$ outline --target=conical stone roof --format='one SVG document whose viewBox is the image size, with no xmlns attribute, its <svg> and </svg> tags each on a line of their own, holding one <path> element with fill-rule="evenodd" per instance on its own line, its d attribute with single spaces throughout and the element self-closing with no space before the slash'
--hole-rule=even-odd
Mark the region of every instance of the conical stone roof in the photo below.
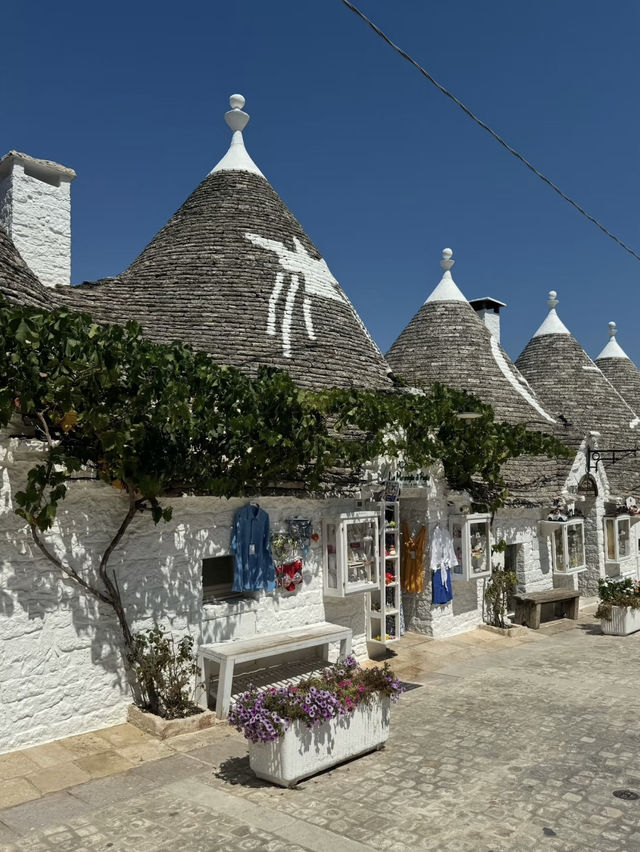
<svg viewBox="0 0 640 852">
<path fill-rule="evenodd" d="M 640 438 L 640 420 L 597 365 L 589 357 L 559 318 L 555 310 L 557 303 L 555 290 L 549 293 L 549 314 L 516 361 L 516 365 L 548 409 L 558 420 L 586 435 L 592 430 L 600 433 L 598 445 L 601 449 L 634 447 Z M 606 470 L 613 492 L 619 496 L 637 493 L 640 486 L 640 460 L 631 459 L 607 466 Z"/>
<path fill-rule="evenodd" d="M 253 371 L 262 363 L 287 370 L 298 384 L 309 387 L 354 386 L 373 389 L 392 389 L 388 365 L 312 241 L 246 152 L 241 132 L 248 119 L 241 96 L 233 96 L 226 118 L 235 133 L 229 151 L 131 265 L 117 278 L 58 291 L 61 299 L 72 308 L 90 311 L 97 321 L 121 322 L 133 318 L 142 324 L 146 336 L 163 343 L 178 339 L 210 354 L 215 361 Z"/>
<path fill-rule="evenodd" d="M 450 271 L 454 263 L 451 249 L 444 249 L 441 263 L 444 273 L 440 282 L 392 346 L 386 357 L 395 374 L 412 384 L 425 387 L 435 383 L 442 383 L 459 390 L 467 391 L 493 407 L 497 420 L 554 434 L 568 445 L 577 447 L 580 437 L 555 422 L 497 340 L 486 327 L 453 280 Z M 571 464 L 571 460 L 521 456 L 507 462 L 502 469 L 512 504 L 529 505 L 545 505 L 558 495 L 566 480 Z"/>
<path fill-rule="evenodd" d="M 640 371 L 635 364 L 624 351 L 617 341 L 616 336 L 617 330 L 615 322 L 609 322 L 609 329 L 610 340 L 597 358 L 595 362 L 606 377 L 627 403 L 636 413 L 640 413 Z"/>
<path fill-rule="evenodd" d="M 1 225 L 0 227 L 0 294 L 12 303 L 22 304 L 35 307 L 47 308 L 51 307 L 50 293 L 29 268 L 19 253 L 13 242 Z"/>
<path fill-rule="evenodd" d="M 437 382 L 471 393 L 493 407 L 498 420 L 510 423 L 528 424 L 549 431 L 553 429 L 554 419 L 544 408 L 499 343 L 482 322 L 453 280 L 450 270 L 454 263 L 450 249 L 444 249 L 441 263 L 444 273 L 440 282 L 392 346 L 386 356 L 395 374 L 412 384 L 425 387 Z"/>
</svg>

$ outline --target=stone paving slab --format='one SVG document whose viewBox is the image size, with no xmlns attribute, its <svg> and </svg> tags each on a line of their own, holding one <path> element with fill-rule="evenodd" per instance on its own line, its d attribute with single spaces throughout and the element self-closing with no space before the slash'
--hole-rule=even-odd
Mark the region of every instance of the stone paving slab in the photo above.
<svg viewBox="0 0 640 852">
<path fill-rule="evenodd" d="M 57 825 L 84 815 L 90 812 L 89 806 L 84 802 L 66 792 L 54 793 L 39 800 L 18 805 L 12 808 L 5 809 L 0 812 L 1 821 L 19 834 L 24 834 Z"/>
<path fill-rule="evenodd" d="M 192 741 L 182 739 L 182 753 L 145 764 L 121 774 L 74 787 L 65 794 L 54 793 L 34 802 L 0 811 L 0 849 L 12 852 L 64 850 L 233 850 L 248 849 L 364 852 L 368 850 L 463 850 L 505 852 L 540 849 L 609 852 L 640 851 L 640 802 L 618 800 L 611 794 L 620 787 L 640 791 L 640 747 L 635 716 L 640 700 L 638 669 L 640 634 L 624 638 L 600 636 L 584 618 L 577 628 L 545 636 L 543 640 L 484 640 L 494 651 L 459 659 L 460 641 L 452 661 L 433 672 L 430 641 L 411 642 L 397 657 L 398 667 L 417 674 L 423 685 L 408 692 L 392 713 L 391 737 L 386 748 L 304 781 L 296 790 L 279 789 L 257 779 L 250 772 L 245 741 L 227 727 Z M 79 813 L 64 797 L 77 802 Z"/>
</svg>

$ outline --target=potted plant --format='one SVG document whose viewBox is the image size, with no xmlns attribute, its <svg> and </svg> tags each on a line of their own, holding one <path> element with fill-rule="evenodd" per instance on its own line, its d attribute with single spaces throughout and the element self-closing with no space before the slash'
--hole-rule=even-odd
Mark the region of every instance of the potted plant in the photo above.
<svg viewBox="0 0 640 852">
<path fill-rule="evenodd" d="M 493 565 L 491 576 L 487 582 L 485 592 L 486 611 L 489 625 L 495 628 L 505 631 L 512 627 L 511 623 L 506 620 L 505 616 L 507 612 L 509 597 L 513 592 L 517 584 L 517 578 L 515 572 L 506 569 L 499 565 Z"/>
<path fill-rule="evenodd" d="M 134 694 L 134 704 L 129 706 L 128 721 L 145 731 L 162 739 L 208 727 L 214 723 L 215 715 L 209 711 L 204 711 L 195 701 L 195 692 L 198 687 L 199 671 L 193 651 L 194 639 L 189 634 L 176 642 L 170 634 L 157 626 L 153 628 L 133 635 L 134 645 L 129 661 L 136 683 Z"/>
<path fill-rule="evenodd" d="M 292 787 L 304 778 L 357 756 L 381 748 L 388 737 L 389 729 L 390 701 L 397 700 L 403 689 L 387 664 L 382 668 L 361 669 L 354 657 L 350 656 L 326 669 L 322 674 L 282 688 L 252 689 L 241 696 L 230 710 L 229 722 L 249 740 L 250 766 L 257 776 L 281 786 Z"/>
<path fill-rule="evenodd" d="M 628 578 L 621 580 L 599 579 L 599 594 L 600 602 L 595 614 L 596 619 L 600 619 L 602 632 L 606 634 L 624 636 L 640 630 L 640 582 Z"/>
</svg>

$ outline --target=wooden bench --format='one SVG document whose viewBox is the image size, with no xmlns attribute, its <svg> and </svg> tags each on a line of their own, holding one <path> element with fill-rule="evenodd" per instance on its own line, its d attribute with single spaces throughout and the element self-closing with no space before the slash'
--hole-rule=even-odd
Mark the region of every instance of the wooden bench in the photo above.
<svg viewBox="0 0 640 852">
<path fill-rule="evenodd" d="M 216 701 L 216 715 L 220 718 L 226 718 L 229 709 L 235 663 L 247 662 L 285 653 L 298 651 L 312 647 L 323 647 L 323 659 L 328 660 L 330 643 L 340 642 L 340 657 L 346 657 L 351 653 L 352 637 L 352 630 L 339 625 L 323 622 L 302 628 L 221 643 L 201 645 L 198 652 L 199 665 L 204 688 L 200 703 L 206 710 L 209 679 L 209 662 L 219 663 L 219 676 Z"/>
<path fill-rule="evenodd" d="M 514 620 L 516 624 L 522 624 L 532 629 L 536 629 L 540 627 L 542 604 L 562 602 L 563 617 L 575 620 L 578 618 L 580 593 L 574 590 L 562 589 L 553 589 L 547 591 L 514 595 L 514 601 L 515 607 Z"/>
</svg>

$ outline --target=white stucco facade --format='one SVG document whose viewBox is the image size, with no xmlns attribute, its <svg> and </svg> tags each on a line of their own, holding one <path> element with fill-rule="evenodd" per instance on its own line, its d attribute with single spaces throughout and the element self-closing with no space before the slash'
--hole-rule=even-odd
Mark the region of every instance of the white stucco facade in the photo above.
<svg viewBox="0 0 640 852">
<path fill-rule="evenodd" d="M 120 652 L 120 631 L 110 609 L 81 592 L 73 581 L 62 579 L 58 571 L 38 552 L 24 522 L 15 513 L 15 492 L 24 487 L 26 472 L 38 458 L 32 443 L 8 438 L 6 432 L 0 435 L 0 671 L 0 753 L 123 722 L 131 696 Z M 313 542 L 303 572 L 304 581 L 295 594 L 278 591 L 202 606 L 202 559 L 229 553 L 233 514 L 246 500 L 192 497 L 167 500 L 173 508 L 173 520 L 154 526 L 149 514 L 137 516 L 109 563 L 116 570 L 130 623 L 135 631 L 157 623 L 171 629 L 176 638 L 190 632 L 198 642 L 225 641 L 328 620 L 353 628 L 355 655 L 366 656 L 364 596 L 326 602 L 323 598 L 321 541 Z M 126 513 L 126 504 L 120 492 L 98 482 L 77 482 L 61 506 L 57 524 L 45 539 L 88 577 Z M 269 514 L 272 526 L 291 516 L 311 518 L 314 531 L 321 532 L 321 518 L 353 507 L 353 501 L 262 498 L 259 503 Z"/>
</svg>

